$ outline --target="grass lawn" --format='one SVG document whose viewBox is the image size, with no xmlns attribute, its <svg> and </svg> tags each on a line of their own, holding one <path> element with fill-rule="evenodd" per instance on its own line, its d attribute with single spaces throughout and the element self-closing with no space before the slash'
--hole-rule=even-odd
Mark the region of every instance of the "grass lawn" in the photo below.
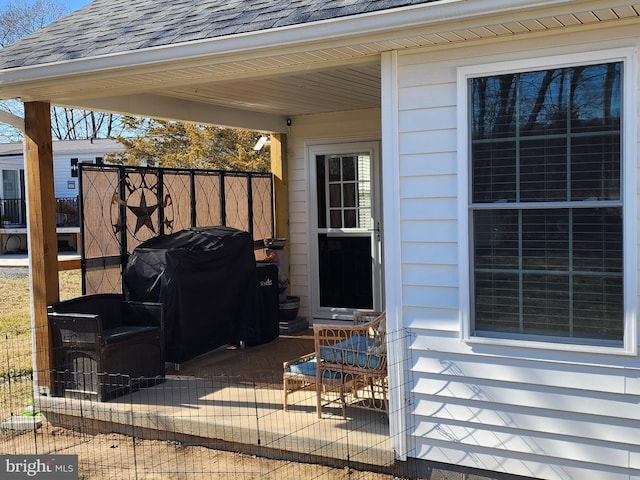
<svg viewBox="0 0 640 480">
<path fill-rule="evenodd" d="M 32 350 L 31 331 L 30 296 L 29 275 L 11 277 L 9 278 L 0 278 L 0 374 L 7 368 L 31 370 L 31 356 Z M 81 275 L 79 270 L 60 272 L 59 276 L 61 300 L 81 295 Z"/>
</svg>

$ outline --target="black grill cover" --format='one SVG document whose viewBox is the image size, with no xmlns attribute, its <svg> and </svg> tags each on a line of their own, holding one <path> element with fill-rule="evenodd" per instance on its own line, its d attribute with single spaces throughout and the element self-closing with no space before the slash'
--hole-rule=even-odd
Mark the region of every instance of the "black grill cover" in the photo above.
<svg viewBox="0 0 640 480">
<path fill-rule="evenodd" d="M 130 300 L 150 301 L 163 303 L 165 310 L 165 357 L 168 362 L 181 363 L 220 346 L 228 344 L 239 344 L 256 323 L 256 293 L 255 260 L 252 237 L 248 232 L 226 227 L 207 227 L 183 230 L 170 235 L 155 237 L 139 245 L 129 257 L 124 273 L 125 293 Z"/>
</svg>

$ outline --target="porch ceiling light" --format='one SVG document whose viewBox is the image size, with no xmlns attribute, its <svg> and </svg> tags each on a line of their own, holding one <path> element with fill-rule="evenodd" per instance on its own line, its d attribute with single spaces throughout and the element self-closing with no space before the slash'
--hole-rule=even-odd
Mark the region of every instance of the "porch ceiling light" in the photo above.
<svg viewBox="0 0 640 480">
<path fill-rule="evenodd" d="M 261 136 L 256 143 L 253 148 L 254 151 L 260 151 L 265 145 L 269 145 L 270 143 L 270 138 L 267 136 Z"/>
</svg>

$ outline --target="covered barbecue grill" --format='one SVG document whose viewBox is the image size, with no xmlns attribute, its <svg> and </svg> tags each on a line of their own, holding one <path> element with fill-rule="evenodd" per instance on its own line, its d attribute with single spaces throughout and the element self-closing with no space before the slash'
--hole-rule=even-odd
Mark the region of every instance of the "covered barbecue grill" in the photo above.
<svg viewBox="0 0 640 480">
<path fill-rule="evenodd" d="M 129 258 L 124 271 L 124 281 L 127 297 L 132 300 L 161 302 L 165 309 L 165 360 L 178 364 L 223 345 L 230 344 L 240 344 L 251 336 L 256 324 L 256 270 L 252 236 L 247 232 L 222 226 L 186 229 L 169 235 L 155 237 L 139 245 Z"/>
</svg>

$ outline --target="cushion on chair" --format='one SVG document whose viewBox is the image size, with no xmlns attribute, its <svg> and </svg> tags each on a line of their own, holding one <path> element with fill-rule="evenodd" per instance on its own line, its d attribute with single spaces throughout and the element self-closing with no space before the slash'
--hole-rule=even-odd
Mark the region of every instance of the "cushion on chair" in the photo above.
<svg viewBox="0 0 640 480">
<path fill-rule="evenodd" d="M 299 374 L 307 376 L 316 376 L 316 371 L 317 361 L 315 357 L 304 362 L 296 363 L 292 364 L 288 366 L 288 371 L 295 374 Z"/>
<path fill-rule="evenodd" d="M 320 351 L 323 359 L 330 363 L 346 365 L 362 368 L 379 369 L 383 363 L 383 355 L 378 351 L 374 351 L 375 338 L 360 336 L 354 336 L 336 343 L 331 346 L 322 347 Z"/>
<path fill-rule="evenodd" d="M 288 370 L 290 373 L 302 375 L 310 377 L 316 377 L 317 360 L 315 356 L 307 360 L 299 363 L 295 363 L 288 366 Z M 341 377 L 340 372 L 336 372 L 328 370 L 324 370 L 323 374 L 326 379 L 337 379 Z"/>
</svg>

